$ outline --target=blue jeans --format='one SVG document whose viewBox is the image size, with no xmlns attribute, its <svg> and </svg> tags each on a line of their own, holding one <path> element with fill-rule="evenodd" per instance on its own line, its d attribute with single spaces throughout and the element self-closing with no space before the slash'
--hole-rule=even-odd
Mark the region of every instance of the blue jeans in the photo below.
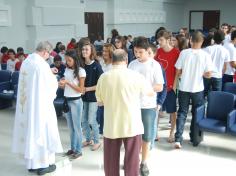
<svg viewBox="0 0 236 176">
<path fill-rule="evenodd" d="M 207 96 L 209 91 L 221 91 L 222 89 L 222 78 L 217 78 L 211 77 L 213 78 L 204 78 L 204 94 L 205 98 Z"/>
<path fill-rule="evenodd" d="M 154 126 L 155 121 L 156 117 L 156 109 L 154 108 L 150 108 L 152 109 L 141 109 L 142 120 L 144 128 L 144 134 L 142 135 L 142 139 L 146 142 L 151 142 L 153 138 Z"/>
<path fill-rule="evenodd" d="M 92 139 L 91 134 L 91 130 L 90 126 L 92 127 L 93 133 L 93 138 L 94 144 L 100 143 L 99 142 L 99 127 L 98 123 L 96 119 L 97 115 L 97 108 L 98 110 L 97 102 L 84 102 L 84 105 L 82 119 L 82 127 L 85 133 L 85 137 L 87 142 L 91 141 Z"/>
<path fill-rule="evenodd" d="M 233 75 L 230 75 L 224 74 L 222 80 L 222 90 L 224 90 L 224 84 L 228 82 L 233 82 Z"/>
<path fill-rule="evenodd" d="M 66 113 L 66 118 L 70 133 L 71 146 L 71 150 L 75 151 L 76 152 L 81 153 L 82 147 L 82 136 L 81 121 L 82 113 L 83 103 L 81 99 L 77 99 L 77 100 L 68 101 L 69 111 L 70 112 Z"/>
<path fill-rule="evenodd" d="M 204 96 L 203 91 L 194 93 L 179 91 L 178 97 L 179 103 L 179 108 L 177 114 L 176 129 L 175 138 L 175 142 L 181 142 L 182 144 L 183 139 L 182 135 L 183 133 L 186 120 L 189 108 L 190 100 L 191 98 L 192 104 L 192 117 L 190 129 L 190 141 L 192 141 L 194 124 L 195 115 L 194 113 L 196 108 L 204 104 Z"/>
<path fill-rule="evenodd" d="M 154 126 L 152 135 L 151 148 L 150 146 L 151 149 L 154 148 L 155 139 L 156 139 L 158 131 L 158 123 L 157 125 L 158 121 L 158 118 L 159 110 L 156 110 L 156 117 L 154 122 Z"/>
</svg>

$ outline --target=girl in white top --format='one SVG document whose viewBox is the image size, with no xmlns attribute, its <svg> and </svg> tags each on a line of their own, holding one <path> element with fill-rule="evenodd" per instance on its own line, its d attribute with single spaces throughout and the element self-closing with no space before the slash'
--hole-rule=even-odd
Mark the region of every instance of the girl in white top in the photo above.
<svg viewBox="0 0 236 176">
<path fill-rule="evenodd" d="M 70 132 L 71 148 L 71 149 L 66 152 L 66 155 L 70 157 L 71 159 L 75 159 L 82 156 L 82 140 L 81 119 L 82 115 L 83 103 L 81 99 L 81 94 L 83 94 L 84 90 L 84 85 L 86 74 L 85 70 L 81 67 L 80 61 L 75 50 L 68 50 L 65 54 L 66 65 L 67 67 L 64 74 L 66 76 L 60 80 L 59 85 L 64 88 L 64 95 L 68 104 L 69 110 L 66 114 L 66 118 Z"/>
</svg>

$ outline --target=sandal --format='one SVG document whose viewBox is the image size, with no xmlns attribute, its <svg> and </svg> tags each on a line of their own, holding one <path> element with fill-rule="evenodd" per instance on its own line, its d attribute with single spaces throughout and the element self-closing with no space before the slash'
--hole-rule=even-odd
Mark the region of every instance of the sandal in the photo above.
<svg viewBox="0 0 236 176">
<path fill-rule="evenodd" d="M 95 143 L 91 149 L 93 151 L 95 151 L 99 149 L 101 145 L 101 143 L 97 143 L 96 145 Z"/>
<path fill-rule="evenodd" d="M 93 144 L 93 143 L 92 139 L 91 141 L 87 141 L 83 142 L 82 146 L 83 144 L 83 147 L 85 147 L 89 146 Z"/>
</svg>

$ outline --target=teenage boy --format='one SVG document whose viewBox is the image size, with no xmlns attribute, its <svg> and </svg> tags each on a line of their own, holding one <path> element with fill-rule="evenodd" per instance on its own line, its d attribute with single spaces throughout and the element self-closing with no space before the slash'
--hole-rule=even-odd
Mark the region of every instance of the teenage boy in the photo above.
<svg viewBox="0 0 236 176">
<path fill-rule="evenodd" d="M 177 124 L 175 136 L 175 148 L 180 149 L 183 139 L 182 134 L 183 136 L 184 127 L 186 120 L 188 112 L 190 101 L 191 99 L 192 105 L 192 117 L 190 129 L 190 143 L 194 135 L 193 132 L 194 112 L 197 106 L 201 106 L 204 102 L 204 97 L 203 92 L 204 88 L 203 81 L 203 77 L 210 78 L 212 69 L 212 61 L 210 55 L 206 52 L 201 49 L 201 46 L 204 40 L 202 33 L 197 31 L 192 34 L 191 41 L 191 48 L 182 51 L 175 65 L 176 69 L 176 76 L 174 86 L 174 90 L 176 86 L 177 81 L 181 76 L 181 81 L 179 85 L 179 94 L 178 92 L 179 107 L 177 117 Z"/>
<path fill-rule="evenodd" d="M 227 64 L 230 60 L 230 56 L 228 50 L 223 47 L 222 44 L 223 41 L 225 37 L 224 38 L 224 33 L 220 30 L 219 30 L 214 33 L 214 37 L 213 37 L 215 44 L 207 47 L 205 50 L 206 51 L 210 54 L 213 64 L 212 77 L 208 79 L 209 78 L 204 78 L 204 95 L 207 96 L 209 91 L 211 90 L 214 91 L 221 91 L 222 87 L 222 76 L 226 70 L 226 66 Z"/>
<path fill-rule="evenodd" d="M 165 101 L 163 105 L 163 108 L 167 110 L 165 111 L 170 114 L 171 126 L 170 134 L 169 135 L 168 142 L 174 142 L 174 133 L 176 122 L 176 116 L 177 118 L 176 109 L 176 94 L 174 90 L 173 89 L 173 85 L 175 78 L 175 64 L 179 56 L 180 51 L 172 46 L 171 45 L 171 33 L 165 30 L 161 30 L 157 35 L 158 41 L 160 47 L 157 51 L 155 58 L 162 66 L 164 69 L 166 73 L 167 85 L 167 95 Z"/>
<path fill-rule="evenodd" d="M 223 76 L 222 85 L 223 83 L 223 87 L 224 89 L 224 84 L 227 82 L 233 82 L 233 78 L 236 66 L 236 48 L 234 47 L 236 44 L 236 31 L 233 31 L 231 34 L 231 42 L 225 44 L 224 47 L 229 51 L 230 57 L 230 61 L 227 65 L 226 71 L 224 75 Z"/>
<path fill-rule="evenodd" d="M 146 37 L 137 37 L 133 42 L 134 52 L 135 56 L 137 59 L 133 61 L 129 64 L 128 68 L 133 70 L 136 71 L 144 76 L 147 81 L 153 88 L 155 92 L 159 92 L 162 91 L 164 82 L 162 74 L 162 72 L 160 64 L 154 60 L 155 59 L 149 57 L 149 51 L 148 53 L 149 43 Z M 140 172 L 141 176 L 145 176 L 149 175 L 149 170 L 147 166 L 147 161 L 149 153 L 150 147 L 151 142 L 153 138 L 153 132 L 156 116 L 156 93 L 155 95 L 151 97 L 147 96 L 142 96 L 141 99 L 141 110 L 142 120 L 144 128 L 144 133 L 142 136 L 142 161 L 140 165 Z"/>
</svg>

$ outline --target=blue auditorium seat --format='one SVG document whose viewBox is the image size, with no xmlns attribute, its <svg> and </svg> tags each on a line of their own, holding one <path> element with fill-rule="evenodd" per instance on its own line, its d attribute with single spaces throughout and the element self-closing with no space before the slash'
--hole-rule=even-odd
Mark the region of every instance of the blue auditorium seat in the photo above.
<svg viewBox="0 0 236 176">
<path fill-rule="evenodd" d="M 208 99 L 207 111 L 205 115 L 205 106 L 203 105 L 197 108 L 196 109 L 195 113 L 196 117 L 194 122 L 196 127 L 195 132 L 193 133 L 197 134 L 196 133 L 203 136 L 203 131 L 215 133 L 227 133 L 227 119 L 229 116 L 230 112 L 234 110 L 235 102 L 235 95 L 232 94 L 227 92 L 215 91 L 209 92 Z M 201 141 L 196 140 L 196 138 L 193 138 L 193 146 L 197 146 Z"/>
</svg>

